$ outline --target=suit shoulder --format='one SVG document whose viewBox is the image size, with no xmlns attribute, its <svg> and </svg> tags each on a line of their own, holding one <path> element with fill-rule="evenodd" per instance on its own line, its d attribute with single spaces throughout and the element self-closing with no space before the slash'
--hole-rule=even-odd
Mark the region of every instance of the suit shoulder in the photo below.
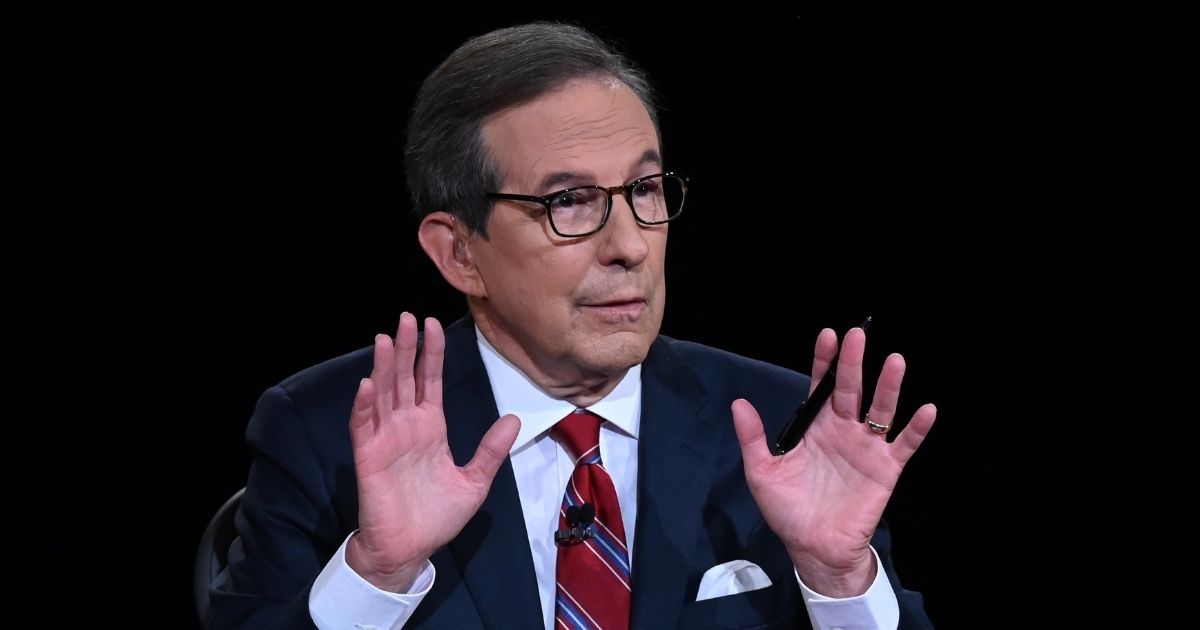
<svg viewBox="0 0 1200 630">
<path fill-rule="evenodd" d="M 675 356 L 705 380 L 716 379 L 724 383 L 754 388 L 763 387 L 770 389 L 780 387 L 791 389 L 799 387 L 806 389 L 809 381 L 809 376 L 795 370 L 697 342 L 681 340 L 660 335 L 659 342 L 667 352 L 662 353 Z"/>
<path fill-rule="evenodd" d="M 328 359 L 296 372 L 265 391 L 259 402 L 259 409 L 266 407 L 278 407 L 281 403 L 301 416 L 328 416 L 342 420 L 347 417 L 362 378 L 369 376 L 373 366 L 373 347 L 365 347 Z"/>
<path fill-rule="evenodd" d="M 321 444 L 321 448 L 348 447 L 348 419 L 361 378 L 369 376 L 373 362 L 373 348 L 369 347 L 356 350 L 321 362 L 296 372 L 261 393 L 246 431 L 246 439 L 256 450 L 271 451 L 278 460 L 287 459 L 299 449 L 307 450 Z"/>
<path fill-rule="evenodd" d="M 370 375 L 373 365 L 373 346 L 367 346 L 323 361 L 294 373 L 276 385 L 291 395 L 302 394 L 313 389 L 325 389 L 334 384 L 347 381 L 353 381 L 356 388 L 360 379 Z"/>
</svg>

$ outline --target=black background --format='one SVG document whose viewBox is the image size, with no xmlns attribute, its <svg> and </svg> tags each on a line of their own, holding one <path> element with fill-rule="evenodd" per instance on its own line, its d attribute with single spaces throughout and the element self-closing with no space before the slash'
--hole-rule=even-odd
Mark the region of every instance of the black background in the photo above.
<svg viewBox="0 0 1200 630">
<path fill-rule="evenodd" d="M 1142 618 L 1130 595 L 1156 591 L 1139 578 L 1155 554 L 1138 528 L 1158 514 L 1132 479 L 1160 475 L 1166 355 L 1179 356 L 1160 301 L 1190 292 L 1176 277 L 1184 233 L 1166 217 L 1183 209 L 1182 182 L 1195 182 L 1195 151 L 1177 152 L 1196 112 L 1186 93 L 1196 74 L 1182 67 L 1195 32 L 1175 16 L 1135 14 L 1118 8 L 820 10 L 708 14 L 695 9 L 471 12 L 460 6 L 422 17 L 402 8 L 287 5 L 270 8 L 67 8 L 10 22 L 22 36 L 13 49 L 18 81 L 9 98 L 24 108 L 4 122 L 17 156 L 9 247 L 17 323 L 8 345 L 28 352 L 16 392 L 33 404 L 9 422 L 9 447 L 21 462 L 12 558 L 35 580 L 28 602 L 62 620 L 85 617 L 122 627 L 193 627 L 191 569 L 195 545 L 211 513 L 243 483 L 249 460 L 241 436 L 260 391 L 311 363 L 369 344 L 374 333 L 391 331 L 401 310 L 453 321 L 464 308 L 417 247 L 400 165 L 407 111 L 420 80 L 465 37 L 535 17 L 576 21 L 614 39 L 648 71 L 662 93 L 661 121 L 668 165 L 695 177 L 688 213 L 671 227 L 665 331 L 808 372 L 814 335 L 825 325 L 841 330 L 872 314 L 870 361 L 901 351 L 910 364 L 900 412 L 937 402 L 939 423 L 906 471 L 888 510 L 901 577 L 925 596 L 930 617 L 941 627 L 1003 627 Z"/>
</svg>

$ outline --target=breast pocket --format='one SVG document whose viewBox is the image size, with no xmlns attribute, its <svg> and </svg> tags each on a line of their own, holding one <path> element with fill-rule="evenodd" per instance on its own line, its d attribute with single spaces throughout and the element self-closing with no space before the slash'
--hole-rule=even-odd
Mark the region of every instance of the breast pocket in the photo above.
<svg viewBox="0 0 1200 630">
<path fill-rule="evenodd" d="M 747 629 L 787 628 L 791 630 L 808 627 L 807 615 L 801 608 L 799 599 L 776 584 L 765 588 L 685 604 L 680 619 L 680 628 Z"/>
</svg>

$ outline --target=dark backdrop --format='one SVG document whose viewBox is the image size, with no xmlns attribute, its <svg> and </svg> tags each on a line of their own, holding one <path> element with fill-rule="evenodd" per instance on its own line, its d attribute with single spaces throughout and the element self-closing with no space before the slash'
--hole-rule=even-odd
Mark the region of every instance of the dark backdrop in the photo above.
<svg viewBox="0 0 1200 630">
<path fill-rule="evenodd" d="M 1171 278 L 1178 230 L 1165 219 L 1196 160 L 1166 158 L 1194 112 L 1184 99 L 1185 28 L 1171 16 L 1133 16 L 1119 9 L 897 9 L 879 13 L 837 10 L 707 15 L 694 8 L 643 12 L 448 11 L 420 17 L 400 8 L 287 5 L 273 9 L 56 8 L 39 19 L 10 22 L 29 44 L 15 48 L 20 82 L 11 96 L 29 109 L 5 121 L 19 155 L 16 184 L 34 184 L 12 204 L 13 283 L 33 298 L 14 305 L 20 327 L 9 343 L 37 360 L 17 384 L 32 410 L 10 419 L 11 445 L 35 465 L 23 465 L 14 559 L 37 579 L 30 601 L 67 618 L 82 615 L 119 626 L 192 627 L 191 568 L 195 545 L 211 513 L 244 481 L 249 459 L 241 436 L 259 393 L 297 369 L 368 344 L 375 332 L 390 332 L 401 309 L 452 320 L 464 309 L 418 248 L 403 181 L 401 153 L 408 107 L 421 78 L 468 35 L 534 17 L 577 21 L 615 39 L 648 70 L 663 94 L 662 126 L 668 165 L 694 175 L 692 205 L 672 230 L 666 332 L 807 371 L 820 327 L 843 329 L 872 314 L 870 361 L 899 350 L 909 361 L 901 414 L 931 400 L 940 406 L 938 425 L 906 471 L 888 510 L 899 569 L 941 627 L 1011 627 L 1023 619 L 1112 621 L 1130 613 L 1124 603 L 1150 553 L 1130 528 L 1155 514 L 1141 492 L 1128 492 L 1128 475 L 1161 467 L 1150 427 L 1165 371 L 1150 350 L 1170 341 L 1154 303 L 1183 289 Z"/>
</svg>

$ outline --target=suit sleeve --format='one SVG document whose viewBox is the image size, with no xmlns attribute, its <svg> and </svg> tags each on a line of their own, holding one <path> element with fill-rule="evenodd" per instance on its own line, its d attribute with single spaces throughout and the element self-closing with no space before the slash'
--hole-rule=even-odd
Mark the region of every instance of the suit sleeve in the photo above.
<svg viewBox="0 0 1200 630">
<path fill-rule="evenodd" d="M 899 630 L 932 630 L 934 626 L 924 611 L 923 600 L 921 593 L 903 588 L 898 575 L 895 569 L 891 555 L 892 548 L 890 530 L 885 521 L 881 521 L 871 541 L 872 546 L 876 551 L 887 576 L 895 592 L 900 609 Z"/>
<path fill-rule="evenodd" d="M 229 551 L 229 565 L 212 586 L 213 628 L 225 630 L 239 629 L 316 628 L 308 612 L 308 599 L 312 584 L 348 532 L 340 524 L 317 451 L 313 446 L 312 430 L 297 411 L 290 396 L 278 386 L 262 394 L 245 435 L 253 457 L 243 501 L 236 516 L 237 538 Z"/>
</svg>

